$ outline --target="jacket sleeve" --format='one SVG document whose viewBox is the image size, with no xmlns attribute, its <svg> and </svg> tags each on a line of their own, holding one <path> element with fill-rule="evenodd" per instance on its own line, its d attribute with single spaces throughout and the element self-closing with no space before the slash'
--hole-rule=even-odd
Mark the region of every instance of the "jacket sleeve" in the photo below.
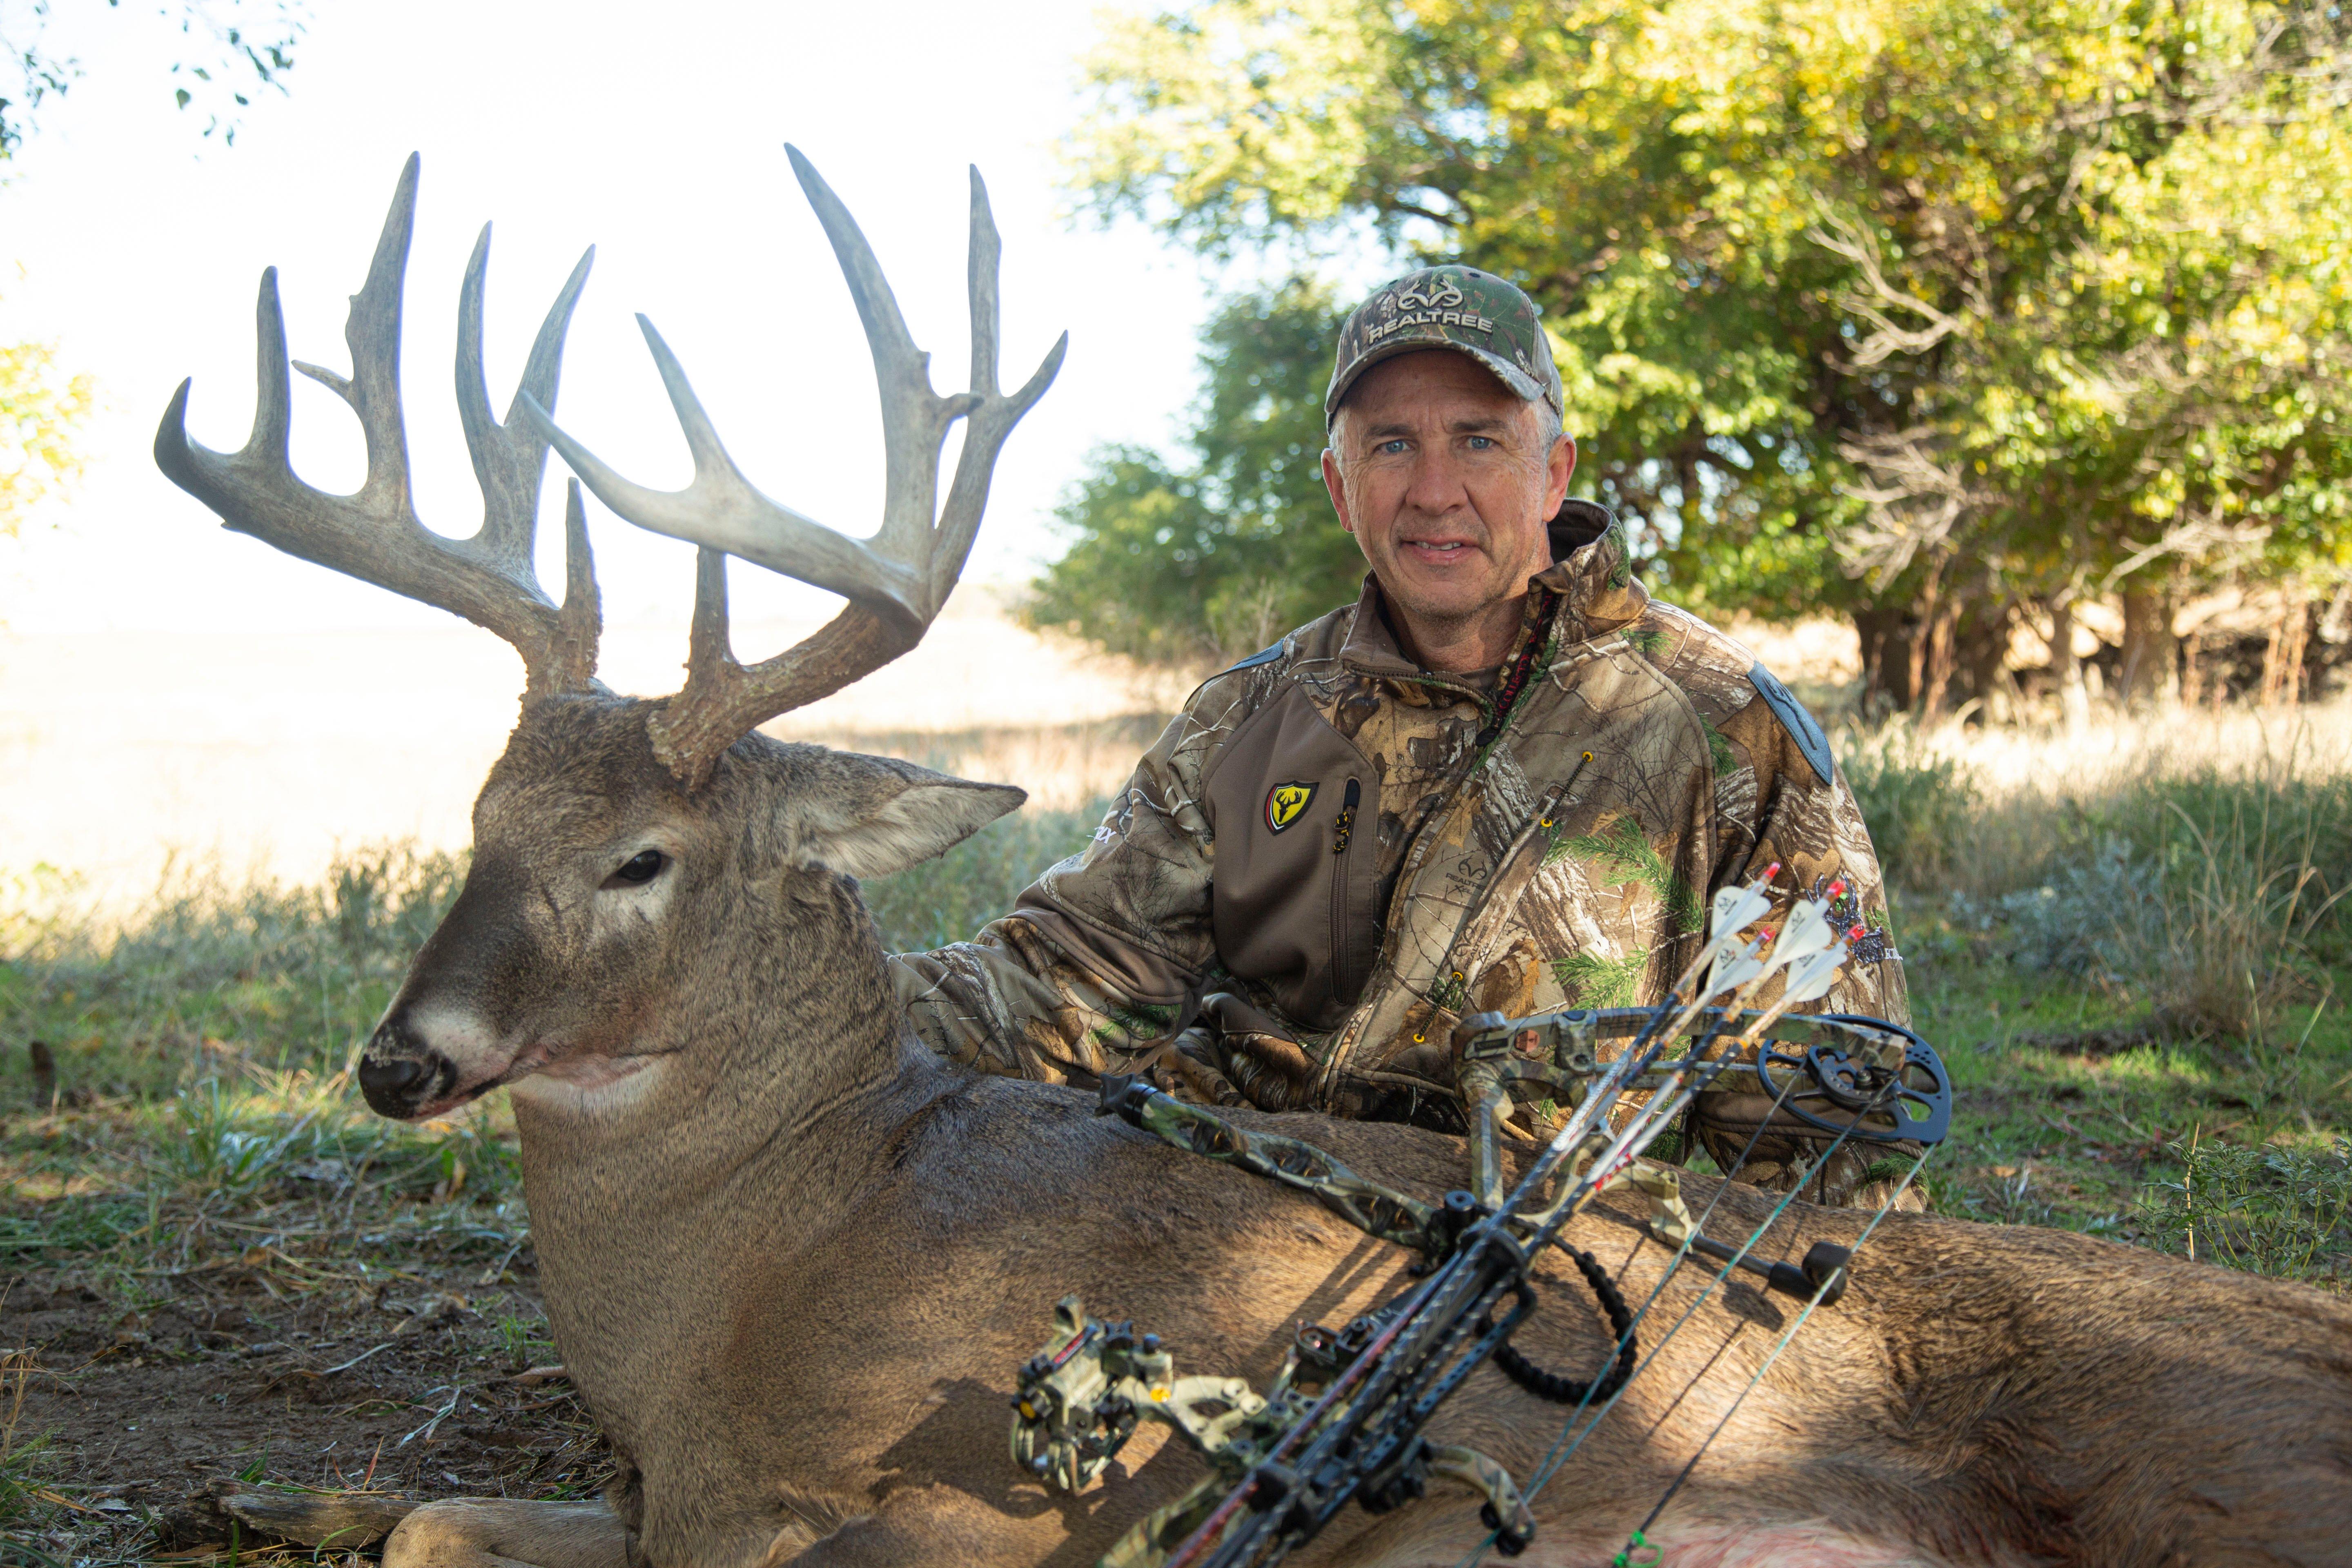
<svg viewBox="0 0 2352 1568">
<path fill-rule="evenodd" d="M 1211 905 L 1213 834 L 1202 805 L 1201 777 L 1214 743 L 1242 717 L 1237 682 L 1215 679 L 1195 695 L 1142 760 L 1084 850 L 1051 868 L 1019 897 L 1013 910 L 982 929 L 971 942 L 890 959 L 896 992 L 918 1037 L 943 1057 L 992 1072 L 1055 1081 L 1087 1080 L 1121 1067 L 1173 1024 L 1187 992 L 1215 962 Z"/>
</svg>

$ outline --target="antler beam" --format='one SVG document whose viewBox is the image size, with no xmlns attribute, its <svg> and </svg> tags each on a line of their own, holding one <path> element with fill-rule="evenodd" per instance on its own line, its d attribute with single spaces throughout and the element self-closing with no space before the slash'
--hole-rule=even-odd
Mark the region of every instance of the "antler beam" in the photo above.
<svg viewBox="0 0 2352 1568">
<path fill-rule="evenodd" d="M 364 285 L 352 299 L 345 330 L 353 368 L 350 377 L 305 363 L 291 365 L 341 395 L 362 423 L 368 456 L 367 479 L 352 496 L 334 496 L 306 484 L 290 468 L 290 370 L 275 268 L 263 272 L 257 305 L 257 397 L 254 426 L 245 447 L 231 455 L 193 442 L 184 426 L 192 381 L 182 382 L 159 426 L 153 453 L 163 473 L 221 516 L 226 524 L 289 553 L 463 616 L 499 636 L 519 650 L 528 671 L 525 700 L 591 689 L 602 617 L 576 483 L 566 504 L 567 585 L 560 609 L 539 586 L 532 562 L 537 505 L 549 447 L 521 412 L 555 402 L 566 330 L 593 259 L 593 246 L 579 260 L 540 329 L 515 400 L 503 424 L 491 417 L 482 357 L 483 300 L 490 230 L 484 226 L 461 285 L 456 374 L 459 411 L 486 505 L 482 527 L 468 540 L 451 540 L 424 529 L 414 510 L 398 369 L 404 273 L 413 231 L 420 159 L 412 153 L 403 172 Z"/>
<path fill-rule="evenodd" d="M 659 492 L 628 482 L 565 433 L 527 395 L 518 405 L 600 499 L 631 523 L 701 546 L 688 681 L 650 726 L 656 753 L 690 787 L 706 780 L 723 751 L 764 719 L 825 696 L 913 647 L 954 588 L 982 517 L 997 455 L 1013 428 L 1052 383 L 1068 346 L 1065 333 L 1025 384 L 1008 397 L 997 388 L 999 239 L 978 170 L 972 170 L 969 285 L 972 340 L 971 391 L 941 396 L 930 385 L 928 354 L 915 344 L 872 249 L 846 209 L 797 148 L 786 148 L 794 170 L 832 244 L 864 325 L 876 364 L 885 427 L 886 497 L 882 525 L 868 541 L 851 540 L 760 494 L 734 465 L 670 349 L 642 315 L 638 318 L 695 460 L 695 479 L 685 491 Z M 731 554 L 846 597 L 851 603 L 834 621 L 787 652 L 747 668 L 733 658 L 728 634 L 725 556 Z M 970 422 L 943 510 L 939 500 L 940 460 L 948 431 L 958 418 Z"/>
</svg>

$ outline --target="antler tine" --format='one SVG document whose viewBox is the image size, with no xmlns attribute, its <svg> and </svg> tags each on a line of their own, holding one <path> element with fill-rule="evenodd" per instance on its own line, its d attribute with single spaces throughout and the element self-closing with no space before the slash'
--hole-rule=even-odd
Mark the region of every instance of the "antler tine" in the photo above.
<svg viewBox="0 0 2352 1568">
<path fill-rule="evenodd" d="M 570 321 L 594 259 L 594 247 L 586 248 L 542 322 L 503 426 L 492 417 L 484 364 L 483 303 L 491 226 L 484 224 L 461 283 L 455 374 L 458 407 L 478 484 L 485 497 L 484 522 L 478 534 L 459 546 L 505 574 L 537 585 L 532 559 L 539 497 L 545 472 L 548 442 L 521 414 L 523 397 L 553 402 Z"/>
<path fill-rule="evenodd" d="M 747 668 L 735 661 L 730 643 L 726 552 L 707 546 L 698 550 L 696 592 L 686 688 L 665 702 L 647 726 L 656 757 L 690 790 L 708 781 L 719 757 L 738 740 L 771 716 L 827 697 L 915 647 L 924 629 L 850 603 L 832 620 L 783 653 Z"/>
<path fill-rule="evenodd" d="M 309 363 L 292 364 L 342 396 L 361 422 L 368 450 L 367 479 L 352 496 L 327 495 L 298 479 L 289 462 L 290 384 L 275 268 L 264 272 L 257 304 L 257 395 L 254 427 L 245 447 L 233 455 L 211 451 L 186 436 L 185 412 L 192 382 L 181 384 L 158 429 L 154 456 L 166 475 L 215 511 L 230 529 L 250 534 L 287 552 L 458 615 L 494 632 L 519 649 L 527 669 L 526 699 L 591 687 L 600 609 L 576 495 L 567 516 L 567 593 L 560 611 L 541 589 L 530 562 L 536 508 L 547 447 L 527 423 L 491 421 L 481 366 L 481 314 L 488 232 L 478 240 L 461 292 L 457 376 L 460 411 L 486 504 L 484 526 L 470 541 L 449 540 L 426 531 L 415 515 L 400 397 L 398 360 L 404 272 L 413 228 L 420 161 L 412 154 L 403 172 L 362 289 L 353 297 L 345 331 L 353 362 L 350 378 Z M 580 261 L 539 331 L 523 384 L 553 400 L 563 337 L 593 252 Z"/>
<path fill-rule="evenodd" d="M 636 317 L 694 458 L 696 477 L 685 491 L 656 491 L 625 479 L 555 424 L 551 415 L 527 394 L 518 399 L 524 416 L 606 505 L 628 521 L 651 531 L 726 552 L 865 605 L 913 625 L 919 624 L 923 579 L 908 568 L 767 498 L 748 482 L 727 452 L 673 352 L 645 315 Z"/>
<path fill-rule="evenodd" d="M 999 242 L 982 181 L 971 172 L 971 390 L 941 396 L 930 385 L 928 354 L 915 344 L 877 258 L 845 206 L 797 148 L 787 146 L 789 160 L 835 251 L 866 331 L 877 374 L 885 426 L 886 500 L 882 524 L 869 541 L 851 541 L 762 497 L 740 475 L 667 344 L 639 318 L 696 462 L 695 481 L 685 492 L 655 492 L 627 482 L 560 430 L 528 399 L 521 406 L 597 495 L 630 522 L 700 545 L 688 682 L 649 723 L 656 753 L 691 788 L 707 780 L 720 753 L 760 721 L 836 690 L 914 646 L 953 589 L 982 516 L 994 460 L 1012 428 L 1049 386 L 1067 349 L 1066 333 L 1025 386 L 1009 399 L 996 390 Z M 845 595 L 852 602 L 835 620 L 787 652 L 746 669 L 729 648 L 725 557 L 730 553 Z M 948 431 L 960 417 L 971 420 L 944 510 L 940 508 L 939 466 Z"/>
<path fill-rule="evenodd" d="M 971 383 L 974 405 L 932 550 L 929 585 L 934 615 L 958 582 L 983 514 L 995 462 L 1013 428 L 1051 385 L 1066 355 L 1069 337 L 1064 332 L 1027 383 L 1008 400 L 998 393 L 997 379 L 1000 307 L 999 285 L 1001 244 L 982 176 L 974 165 L 971 169 L 971 204 L 968 280 L 971 322 Z"/>
<path fill-rule="evenodd" d="M 939 607 L 924 571 L 932 551 L 940 458 L 950 428 L 979 403 L 979 392 L 941 397 L 931 388 L 929 354 L 915 344 L 887 279 L 864 234 L 841 201 L 798 148 L 787 144 L 787 157 L 832 246 L 864 326 L 875 364 L 884 424 L 886 479 L 884 518 L 872 543 L 880 553 L 919 571 L 917 616 L 927 625 Z"/>
</svg>

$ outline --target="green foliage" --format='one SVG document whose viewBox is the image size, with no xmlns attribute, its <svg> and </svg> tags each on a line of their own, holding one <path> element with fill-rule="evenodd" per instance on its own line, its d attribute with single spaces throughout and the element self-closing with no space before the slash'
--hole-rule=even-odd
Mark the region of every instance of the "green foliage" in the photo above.
<svg viewBox="0 0 2352 1568">
<path fill-rule="evenodd" d="M 202 134 L 233 143 L 251 90 L 263 85 L 284 91 L 283 74 L 292 68 L 292 47 L 304 30 L 307 7 L 298 0 L 259 0 L 249 11 L 243 0 L 172 0 L 153 12 L 186 39 L 170 70 L 175 101 L 183 110 L 200 104 L 208 118 Z M 49 343 L 0 342 L 0 537 L 16 537 L 34 506 L 68 489 L 85 465 L 74 435 L 91 411 L 96 392 L 90 376 L 60 373 Z M 38 109 L 50 97 L 65 94 L 82 73 L 79 60 L 52 52 L 44 42 L 51 0 L 33 0 L 0 13 L 0 164 L 16 156 Z"/>
<path fill-rule="evenodd" d="M 1667 0 L 1664 5 L 1527 0 L 1206 0 L 1176 12 L 1113 20 L 1087 68 L 1097 106 L 1067 149 L 1074 180 L 1097 212 L 1136 214 L 1210 250 L 1359 242 L 1369 229 L 1408 260 L 1461 259 L 1517 279 L 1545 303 L 1584 466 L 1679 599 L 1769 613 L 1980 603 L 2228 573 L 2326 574 L 2352 569 L 2346 430 L 2352 427 L 2352 237 L 2346 16 L 2294 0 L 1987 6 L 1966 0 Z"/>
<path fill-rule="evenodd" d="M 202 136 L 233 143 L 251 92 L 264 86 L 285 91 L 282 76 L 293 67 L 292 48 L 306 30 L 308 7 L 301 0 L 262 0 L 248 8 L 244 0 L 173 0 L 154 6 L 152 15 L 185 39 L 169 69 L 173 100 L 182 111 L 198 106 L 208 117 Z M 53 53 L 46 45 L 45 32 L 52 12 L 51 0 L 33 0 L 0 24 L 0 75 L 14 78 L 14 91 L 0 97 L 0 161 L 16 152 L 36 111 L 49 97 L 66 94 L 83 72 L 79 59 Z M 121 0 L 108 0 L 109 9 L 122 10 Z M 148 7 L 135 4 L 128 9 L 144 13 Z"/>
<path fill-rule="evenodd" d="M 1180 664 L 1228 662 L 1265 647 L 1287 630 L 1355 597 L 1364 569 L 1363 557 L 1333 516 L 1319 470 L 1325 435 L 1320 405 L 1342 309 L 1318 285 L 1294 281 L 1229 302 L 1204 331 L 1202 365 L 1206 385 L 1192 437 L 1192 461 L 1176 466 L 1148 451 L 1122 447 L 1096 454 L 1091 471 L 1058 511 L 1074 542 L 1040 580 L 1025 614 L 1032 625 L 1067 628 L 1131 658 Z"/>
<path fill-rule="evenodd" d="M 1980 793 L 1958 760 L 1931 752 L 1910 727 L 1897 722 L 1869 735 L 1850 737 L 1843 749 L 1841 770 L 1870 828 L 1884 874 L 1890 880 L 1924 888 L 1938 885 L 1947 877 L 1980 801 Z"/>
<path fill-rule="evenodd" d="M 0 536 L 15 537 L 36 504 L 63 492 L 80 473 L 84 462 L 72 437 L 90 411 L 95 387 L 89 375 L 64 375 L 57 370 L 52 347 L 38 342 L 0 345 Z"/>
<path fill-rule="evenodd" d="M 2146 1213 L 2154 1243 L 2166 1250 L 2281 1278 L 2315 1280 L 2334 1274 L 2352 1249 L 2352 1143 L 2339 1140 L 2330 1151 L 2319 1152 L 2290 1145 L 2245 1144 L 2194 1138 L 2173 1142 L 2168 1149 L 2183 1163 L 2179 1179 L 2160 1181 L 2149 1192 Z"/>
</svg>

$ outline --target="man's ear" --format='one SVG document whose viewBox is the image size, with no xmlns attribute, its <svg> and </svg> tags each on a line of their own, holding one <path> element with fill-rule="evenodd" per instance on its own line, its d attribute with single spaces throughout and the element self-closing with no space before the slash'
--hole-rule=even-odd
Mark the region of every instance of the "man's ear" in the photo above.
<svg viewBox="0 0 2352 1568">
<path fill-rule="evenodd" d="M 1343 530 L 1352 535 L 1356 531 L 1349 511 L 1340 461 L 1335 448 L 1328 446 L 1321 455 L 1321 468 L 1328 496 Z M 1334 440 L 1339 439 L 1335 432 Z"/>
<path fill-rule="evenodd" d="M 1018 787 L 970 782 L 894 759 L 821 752 L 819 764 L 795 779 L 780 801 L 778 826 L 784 834 L 787 860 L 865 879 L 886 876 L 940 854 L 987 824 L 1019 807 L 1027 796 Z"/>
<path fill-rule="evenodd" d="M 1558 514 L 1566 499 L 1568 489 L 1575 468 L 1578 454 L 1574 440 L 1564 433 L 1555 441 L 1548 459 L 1547 493 L 1546 509 L 1542 515 L 1548 519 Z"/>
</svg>

